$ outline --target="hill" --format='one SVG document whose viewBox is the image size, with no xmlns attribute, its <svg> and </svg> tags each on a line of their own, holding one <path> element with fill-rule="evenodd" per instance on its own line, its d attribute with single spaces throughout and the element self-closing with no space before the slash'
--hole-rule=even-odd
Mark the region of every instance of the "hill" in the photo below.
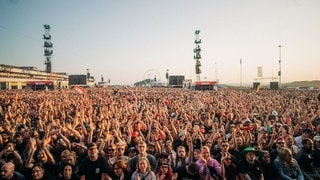
<svg viewBox="0 0 320 180">
<path fill-rule="evenodd" d="M 320 80 L 314 80 L 312 81 L 298 81 L 287 83 L 282 84 L 283 87 L 320 87 Z"/>
</svg>

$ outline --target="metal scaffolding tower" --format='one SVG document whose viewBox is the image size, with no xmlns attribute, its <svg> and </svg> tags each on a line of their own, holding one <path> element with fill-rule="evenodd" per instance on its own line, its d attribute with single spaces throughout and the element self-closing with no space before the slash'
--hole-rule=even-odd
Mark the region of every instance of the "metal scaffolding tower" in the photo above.
<svg viewBox="0 0 320 180">
<path fill-rule="evenodd" d="M 44 53 L 45 59 L 46 71 L 47 73 L 51 73 L 52 69 L 51 64 L 51 57 L 53 53 L 52 46 L 53 48 L 53 45 L 51 41 L 50 29 L 50 25 L 46 25 L 45 23 L 44 27 L 45 33 L 43 34 L 44 44 Z"/>
<path fill-rule="evenodd" d="M 200 53 L 201 51 L 200 45 L 201 41 L 200 37 L 199 39 L 200 30 L 196 30 L 195 33 L 196 38 L 195 41 L 194 40 L 196 46 L 193 51 L 195 54 L 194 53 L 194 58 L 196 61 L 195 69 L 197 81 L 200 81 L 200 77 L 201 71 L 200 67 L 201 65 L 200 61 L 201 57 Z"/>
</svg>

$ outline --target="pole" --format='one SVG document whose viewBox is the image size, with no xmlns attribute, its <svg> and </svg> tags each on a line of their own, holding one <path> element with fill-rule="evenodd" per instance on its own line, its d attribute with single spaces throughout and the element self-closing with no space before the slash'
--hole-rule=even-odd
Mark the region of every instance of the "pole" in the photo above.
<svg viewBox="0 0 320 180">
<path fill-rule="evenodd" d="M 218 81 L 217 74 L 217 62 L 215 62 L 215 77 L 216 81 Z"/>
<path fill-rule="evenodd" d="M 279 49 L 279 70 L 278 74 L 279 78 L 279 89 L 281 89 L 281 85 L 282 87 L 281 82 L 281 45 L 278 45 Z"/>
<path fill-rule="evenodd" d="M 240 87 L 242 87 L 242 58 L 240 58 Z"/>
</svg>

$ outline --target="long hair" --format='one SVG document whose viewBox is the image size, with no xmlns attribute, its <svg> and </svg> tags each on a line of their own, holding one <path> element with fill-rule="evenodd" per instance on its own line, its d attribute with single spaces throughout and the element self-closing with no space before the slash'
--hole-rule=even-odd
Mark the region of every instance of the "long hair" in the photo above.
<svg viewBox="0 0 320 180">
<path fill-rule="evenodd" d="M 188 156 L 186 149 L 184 146 L 179 146 L 178 145 L 177 150 L 181 148 L 185 150 L 185 157 L 180 158 L 179 156 L 178 158 L 178 152 L 175 159 L 175 168 L 179 167 L 178 166 L 179 159 L 181 161 L 181 165 L 184 166 L 186 165 L 186 160 Z"/>
<path fill-rule="evenodd" d="M 161 170 L 161 166 L 163 165 L 167 165 L 168 166 L 168 170 L 165 176 L 165 180 L 171 180 L 173 176 L 173 173 L 171 168 L 169 164 L 167 163 L 163 163 L 165 164 L 160 164 L 160 167 L 158 169 L 156 174 L 160 176 L 162 175 Z"/>
<path fill-rule="evenodd" d="M 148 159 L 146 157 L 143 157 L 139 158 L 139 159 L 136 165 L 136 167 L 137 172 L 139 172 L 140 174 L 139 163 L 142 161 L 146 161 L 147 165 L 147 171 L 151 171 L 151 166 Z"/>
<path fill-rule="evenodd" d="M 119 169 L 120 168 L 124 171 L 125 171 L 127 167 L 126 163 L 122 160 L 117 160 L 113 165 L 113 169 L 116 165 Z"/>
</svg>

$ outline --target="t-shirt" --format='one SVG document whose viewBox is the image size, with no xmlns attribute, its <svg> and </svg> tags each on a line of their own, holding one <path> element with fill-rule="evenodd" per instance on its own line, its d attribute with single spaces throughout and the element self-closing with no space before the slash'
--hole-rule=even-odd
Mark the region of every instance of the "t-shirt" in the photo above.
<svg viewBox="0 0 320 180">
<path fill-rule="evenodd" d="M 242 160 L 238 163 L 237 167 L 238 166 L 239 173 L 244 174 L 248 174 L 252 180 L 258 179 L 256 180 L 260 179 L 262 172 L 263 174 L 262 170 L 262 167 L 258 161 L 254 161 L 254 163 L 252 164 L 248 163 L 246 160 Z"/>
<path fill-rule="evenodd" d="M 102 157 L 98 157 L 98 158 L 95 162 L 89 160 L 91 159 L 88 158 L 84 159 L 80 165 L 78 172 L 78 176 L 86 175 L 85 176 L 85 178 L 88 179 L 101 179 L 101 174 L 110 172 L 110 169 L 106 158 Z"/>
</svg>

